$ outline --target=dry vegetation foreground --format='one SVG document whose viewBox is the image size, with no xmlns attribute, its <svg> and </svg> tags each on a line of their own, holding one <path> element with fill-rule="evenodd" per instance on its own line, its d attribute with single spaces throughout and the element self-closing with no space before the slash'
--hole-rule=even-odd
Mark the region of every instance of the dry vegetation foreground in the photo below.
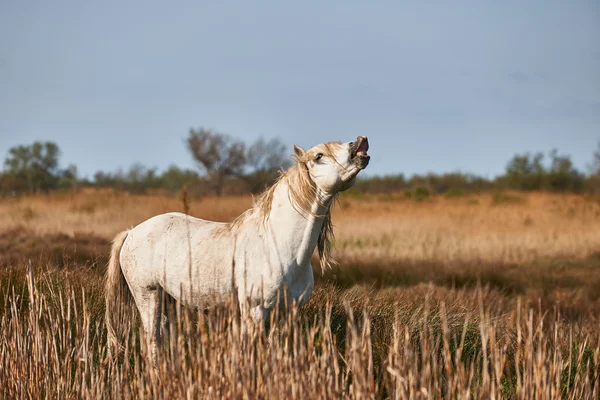
<svg viewBox="0 0 600 400">
<path fill-rule="evenodd" d="M 341 266 L 324 274 L 316 270 L 316 291 L 297 319 L 288 314 L 270 332 L 245 326 L 232 310 L 217 310 L 197 315 L 179 314 L 157 369 L 145 365 L 136 329 L 131 329 L 124 357 L 113 358 L 106 354 L 102 281 L 110 240 L 116 233 L 161 212 L 184 210 L 177 196 L 138 196 L 104 190 L 0 200 L 0 385 L 4 398 L 30 398 L 149 397 L 153 398 L 214 397 L 286 398 L 295 397 L 488 398 L 493 395 L 511 398 L 599 398 L 600 370 L 600 202 L 597 198 L 569 195 L 503 193 L 431 198 L 420 201 L 401 195 L 344 195 L 335 210 L 336 256 Z M 251 197 L 206 198 L 190 201 L 191 215 L 226 222 L 251 205 Z"/>
</svg>

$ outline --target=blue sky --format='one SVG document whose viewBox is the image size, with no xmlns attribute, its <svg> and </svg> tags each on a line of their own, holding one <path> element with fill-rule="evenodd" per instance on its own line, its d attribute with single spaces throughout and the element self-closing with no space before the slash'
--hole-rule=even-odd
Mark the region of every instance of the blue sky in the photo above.
<svg viewBox="0 0 600 400">
<path fill-rule="evenodd" d="M 194 166 L 183 142 L 191 127 L 206 126 L 250 141 L 260 136 L 281 138 L 289 147 L 295 142 L 305 147 L 329 140 L 351 141 L 358 135 L 367 135 L 371 142 L 369 174 L 464 171 L 491 177 L 502 172 L 509 158 L 517 152 L 557 149 L 570 155 L 580 170 L 589 162 L 600 138 L 600 1 L 427 1 L 227 2 L 205 1 L 161 2 L 144 1 L 108 2 L 7 0 L 0 2 L 0 157 L 4 157 L 9 147 L 38 140 L 55 140 L 62 149 L 62 164 L 75 163 L 83 174 L 90 176 L 98 169 L 113 171 L 138 162 L 163 169 L 172 163 L 186 167 Z"/>
</svg>

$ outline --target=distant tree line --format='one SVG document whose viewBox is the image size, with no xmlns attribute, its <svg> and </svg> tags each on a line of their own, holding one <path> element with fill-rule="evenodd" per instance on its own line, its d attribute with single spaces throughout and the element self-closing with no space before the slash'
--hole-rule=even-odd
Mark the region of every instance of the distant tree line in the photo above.
<svg viewBox="0 0 600 400">
<path fill-rule="evenodd" d="M 118 170 L 114 172 L 97 171 L 91 180 L 79 177 L 75 166 L 71 165 L 65 169 L 59 169 L 60 150 L 57 144 L 52 142 L 38 142 L 9 149 L 0 178 L 0 195 L 12 194 L 48 192 L 54 190 L 87 187 L 111 188 L 138 193 L 143 193 L 153 190 L 160 190 L 172 192 L 179 191 L 185 184 L 189 193 L 202 195 L 211 193 L 217 195 L 228 194 L 259 193 L 277 178 L 279 170 L 289 168 L 290 158 L 283 143 L 277 138 L 267 140 L 262 137 L 249 144 L 226 134 L 207 129 L 191 129 L 184 143 L 198 168 L 185 170 L 173 164 L 161 173 L 155 168 L 149 168 L 139 163 L 135 163 L 127 170 Z"/>
<path fill-rule="evenodd" d="M 60 151 L 58 145 L 52 142 L 35 142 L 31 145 L 23 145 L 10 148 L 4 163 L 4 170 L 0 176 L 0 189 L 3 193 L 7 191 L 32 193 L 60 189 L 71 188 L 77 184 L 77 169 L 75 165 L 70 165 L 65 169 L 59 169 L 59 163 Z"/>
<path fill-rule="evenodd" d="M 504 174 L 492 179 L 488 179 L 467 173 L 453 173 L 417 175 L 407 178 L 402 174 L 382 176 L 359 180 L 355 187 L 355 191 L 366 192 L 386 193 L 419 189 L 431 193 L 455 193 L 471 191 L 503 190 L 568 192 L 579 193 L 600 193 L 600 142 L 598 148 L 593 155 L 593 160 L 588 169 L 588 174 L 578 171 L 574 166 L 569 156 L 559 154 L 557 150 L 552 150 L 547 157 L 541 152 L 533 154 L 527 153 L 515 155 L 507 164 Z"/>
<path fill-rule="evenodd" d="M 60 150 L 58 144 L 51 142 L 36 142 L 10 148 L 4 162 L 4 169 L 0 174 L 0 195 L 47 192 L 57 190 L 70 190 L 82 187 L 112 188 L 137 193 L 153 191 L 178 192 L 185 185 L 189 194 L 197 195 L 258 193 L 274 182 L 280 170 L 290 167 L 290 158 L 286 147 L 278 138 L 268 139 L 260 138 L 250 144 L 226 134 L 203 128 L 191 129 L 184 143 L 196 165 L 197 169 L 182 169 L 174 164 L 162 172 L 138 163 L 133 164 L 127 171 L 120 170 L 113 172 L 97 171 L 91 180 L 79 177 L 77 167 L 71 164 L 64 169 L 60 167 Z M 420 194 L 445 193 L 449 195 L 467 192 L 510 189 L 528 191 L 538 190 L 579 193 L 583 192 L 600 193 L 600 142 L 586 174 L 576 169 L 568 155 L 559 154 L 557 150 L 553 150 L 546 156 L 542 153 L 515 155 L 507 164 L 504 174 L 493 179 L 488 179 L 468 173 L 455 173 L 416 175 L 407 178 L 402 174 L 360 178 L 352 191 L 362 193 L 385 193 L 401 191 Z"/>
</svg>

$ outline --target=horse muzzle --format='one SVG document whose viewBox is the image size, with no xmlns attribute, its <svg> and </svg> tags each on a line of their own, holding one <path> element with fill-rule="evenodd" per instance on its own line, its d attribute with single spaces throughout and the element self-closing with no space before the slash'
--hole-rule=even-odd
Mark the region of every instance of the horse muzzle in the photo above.
<svg viewBox="0 0 600 400">
<path fill-rule="evenodd" d="M 365 169 L 369 163 L 371 157 L 367 153 L 369 147 L 368 138 L 365 136 L 358 136 L 356 141 L 351 149 L 351 158 L 361 169 Z"/>
</svg>

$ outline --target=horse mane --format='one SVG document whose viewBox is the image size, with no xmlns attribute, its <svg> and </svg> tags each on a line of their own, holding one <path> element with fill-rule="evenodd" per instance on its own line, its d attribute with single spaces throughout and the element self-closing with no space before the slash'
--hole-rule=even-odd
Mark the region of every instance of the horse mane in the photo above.
<svg viewBox="0 0 600 400">
<path fill-rule="evenodd" d="M 311 154 L 307 152 L 303 157 L 294 156 L 296 163 L 288 169 L 279 171 L 279 176 L 273 184 L 254 199 L 252 207 L 233 220 L 230 224 L 232 228 L 240 225 L 249 218 L 253 216 L 261 218 L 263 222 L 266 222 L 270 213 L 275 190 L 283 181 L 287 181 L 289 201 L 298 212 L 313 216 L 317 218 L 324 218 L 317 244 L 322 271 L 338 265 L 332 255 L 332 243 L 334 239 L 333 225 L 331 218 L 331 207 L 337 198 L 337 196 L 326 205 L 322 203 L 321 205 L 326 208 L 326 213 L 322 215 L 316 214 L 312 209 L 312 205 L 317 197 L 316 185 L 311 178 L 306 164 Z M 326 143 L 319 147 L 320 151 L 332 156 L 333 152 L 330 144 Z"/>
</svg>

